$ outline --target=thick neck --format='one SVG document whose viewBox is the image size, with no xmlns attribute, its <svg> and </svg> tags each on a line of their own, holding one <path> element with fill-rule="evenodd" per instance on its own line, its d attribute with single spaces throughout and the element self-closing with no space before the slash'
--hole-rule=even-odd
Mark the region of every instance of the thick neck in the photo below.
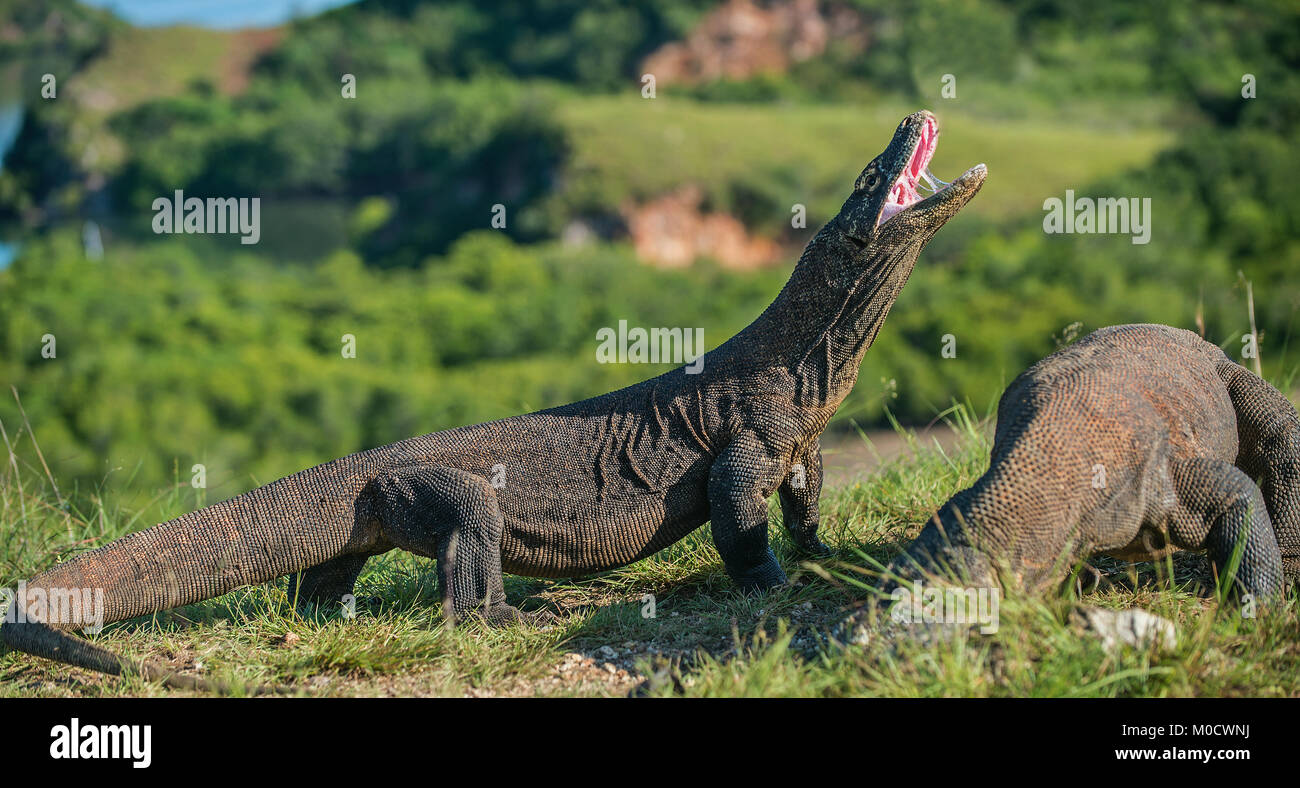
<svg viewBox="0 0 1300 788">
<path fill-rule="evenodd" d="M 911 272 L 919 247 L 857 248 L 830 225 L 812 240 L 780 294 L 758 319 L 735 338 L 744 349 L 746 365 L 788 369 L 796 381 L 796 403 L 812 407 L 836 407 L 851 391 L 864 355 L 874 341 L 892 305 Z"/>
</svg>

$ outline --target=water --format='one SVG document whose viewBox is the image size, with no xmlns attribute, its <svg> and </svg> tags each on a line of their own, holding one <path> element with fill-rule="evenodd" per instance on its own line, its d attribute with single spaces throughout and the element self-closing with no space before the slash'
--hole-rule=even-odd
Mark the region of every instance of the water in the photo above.
<svg viewBox="0 0 1300 788">
<path fill-rule="evenodd" d="M 15 142 L 21 128 L 24 115 L 22 104 L 14 103 L 0 106 L 0 171 L 2 171 L 5 158 Z M 0 240 L 0 271 L 10 265 L 20 246 L 16 243 L 11 243 Z"/>
<path fill-rule="evenodd" d="M 218 29 L 233 29 L 279 25 L 296 18 L 311 16 L 326 10 L 349 3 L 354 0 L 191 0 L 185 3 L 172 0 L 83 0 L 89 5 L 108 9 L 129 22 L 141 26 L 158 26 L 178 24 L 189 24 Z"/>
<path fill-rule="evenodd" d="M 0 168 L 3 167 L 4 160 L 20 132 L 24 115 L 24 110 L 21 104 L 17 103 L 0 105 Z"/>
</svg>

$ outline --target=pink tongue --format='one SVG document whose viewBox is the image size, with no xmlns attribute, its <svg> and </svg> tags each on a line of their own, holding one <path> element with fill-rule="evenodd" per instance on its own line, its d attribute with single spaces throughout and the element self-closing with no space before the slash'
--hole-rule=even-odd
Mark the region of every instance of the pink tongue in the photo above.
<svg viewBox="0 0 1300 788">
<path fill-rule="evenodd" d="M 936 125 L 934 119 L 928 119 L 923 129 L 915 151 L 902 176 L 891 189 L 890 198 L 881 213 L 880 221 L 882 222 L 912 204 L 921 200 L 916 185 L 922 171 L 926 168 L 935 148 L 937 135 Z"/>
<path fill-rule="evenodd" d="M 926 166 L 933 153 L 935 141 L 935 124 L 933 120 L 927 120 L 926 124 L 922 131 L 916 150 L 909 164 L 909 170 L 913 180 L 919 178 L 920 174 Z"/>
</svg>

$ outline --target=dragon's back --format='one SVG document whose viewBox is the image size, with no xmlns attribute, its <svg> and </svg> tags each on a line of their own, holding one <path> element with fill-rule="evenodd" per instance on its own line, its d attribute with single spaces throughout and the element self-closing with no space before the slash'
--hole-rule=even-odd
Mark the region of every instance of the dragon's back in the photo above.
<svg viewBox="0 0 1300 788">
<path fill-rule="evenodd" d="M 1223 351 L 1191 332 L 1160 325 L 1123 325 L 1101 329 L 1036 363 L 1010 385 L 1000 401 L 994 457 L 1000 447 L 1040 435 L 1060 451 L 1069 451 L 1071 442 L 1090 457 L 1106 450 L 1119 453 L 1138 452 L 1155 443 L 1168 442 L 1174 456 L 1220 456 L 1230 461 L 1236 457 L 1236 431 L 1231 402 L 1216 369 L 1228 360 Z"/>
</svg>

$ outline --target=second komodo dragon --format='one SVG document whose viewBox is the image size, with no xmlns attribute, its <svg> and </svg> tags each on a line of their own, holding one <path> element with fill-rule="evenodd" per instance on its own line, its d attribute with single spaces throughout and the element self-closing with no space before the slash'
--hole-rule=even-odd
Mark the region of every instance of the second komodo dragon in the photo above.
<svg viewBox="0 0 1300 788">
<path fill-rule="evenodd" d="M 1205 550 L 1224 589 L 1269 603 L 1300 577 L 1300 417 L 1285 395 L 1193 332 L 1161 325 L 1121 325 L 1101 329 L 1033 365 L 1008 386 L 999 403 L 990 467 L 982 477 L 941 506 L 907 550 L 896 558 L 882 577 L 881 589 L 918 581 L 955 581 L 970 587 L 1002 587 L 1041 592 L 1064 581 L 1078 561 L 1099 553 L 1134 561 L 1155 560 L 1177 550 Z M 840 637 L 855 641 L 868 640 L 878 606 L 869 606 L 846 620 Z"/>
<path fill-rule="evenodd" d="M 209 686 L 195 677 L 174 674 L 151 662 L 126 659 L 70 633 L 89 622 L 50 613 L 47 589 L 103 589 L 105 623 L 149 614 L 290 574 L 290 598 L 336 602 L 350 591 L 368 558 L 398 548 L 437 559 L 445 612 L 454 619 L 477 614 L 493 625 L 530 618 L 506 602 L 502 571 L 532 577 L 566 577 L 608 570 L 650 556 L 711 520 L 713 537 L 729 576 L 743 589 L 764 589 L 787 579 L 768 545 L 766 499 L 778 491 L 790 534 L 800 547 L 818 551 L 819 435 L 855 383 L 860 365 L 927 241 L 977 193 L 987 173 L 980 164 L 947 185 L 927 171 L 940 131 L 930 112 L 905 117 L 885 150 L 864 168 L 844 206 L 812 239 L 779 296 L 749 327 L 706 355 L 699 375 L 683 367 L 615 392 L 552 409 L 417 437 L 361 452 L 309 469 L 75 557 L 27 582 L 19 617 L 0 628 L 3 641 L 17 650 L 113 674 L 133 672 L 180 687 Z M 491 484 L 496 465 L 505 484 Z"/>
</svg>

